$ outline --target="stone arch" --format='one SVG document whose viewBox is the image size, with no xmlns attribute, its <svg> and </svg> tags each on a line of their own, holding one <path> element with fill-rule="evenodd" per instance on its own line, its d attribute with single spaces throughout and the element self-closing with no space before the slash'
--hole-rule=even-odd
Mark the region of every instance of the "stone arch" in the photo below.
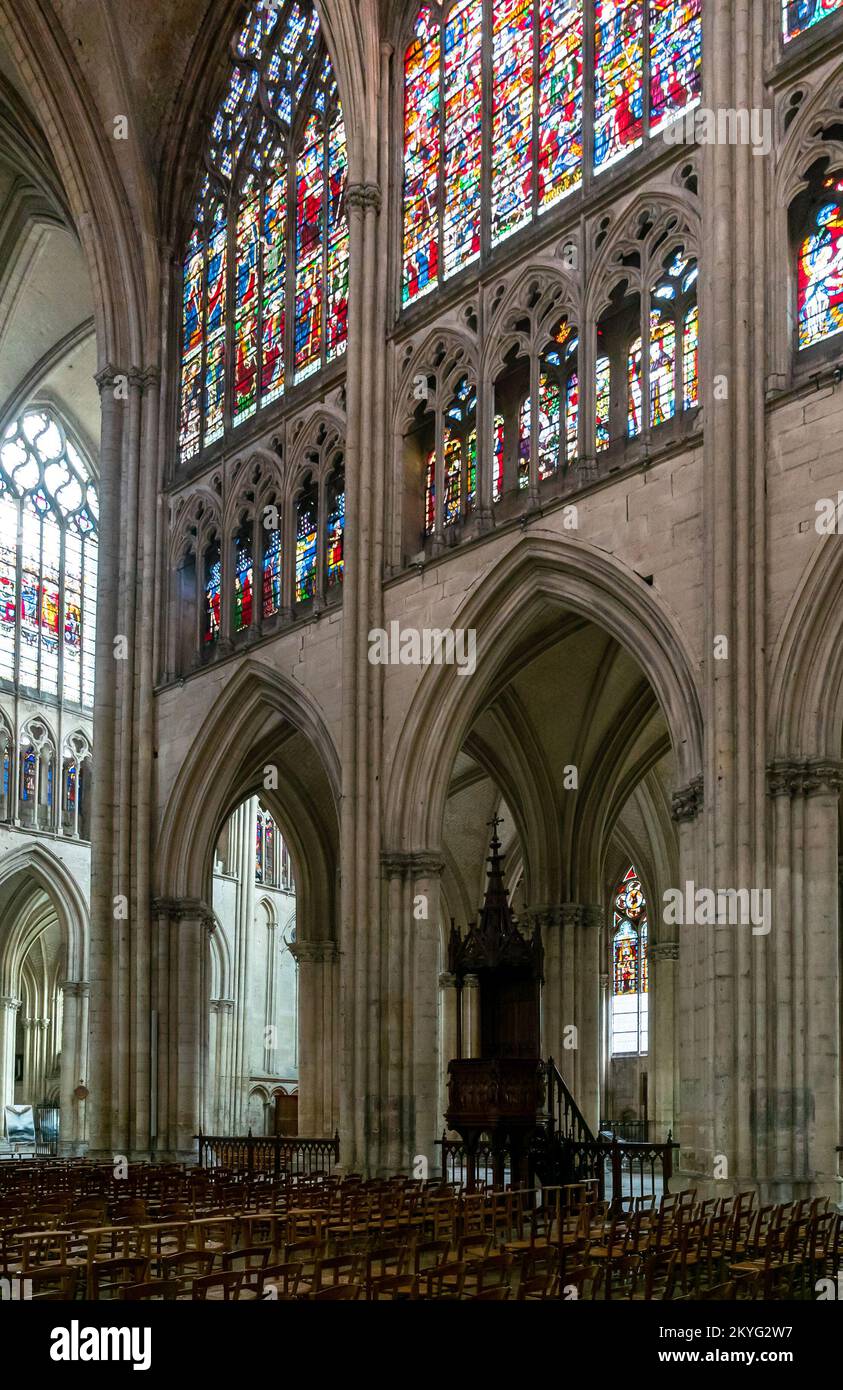
<svg viewBox="0 0 843 1390">
<path fill-rule="evenodd" d="M 162 161 L 162 223 L 168 240 L 176 247 L 182 243 L 186 217 L 214 99 L 220 91 L 229 57 L 231 37 L 251 6 L 241 2 L 233 12 L 230 0 L 211 0 L 196 38 L 171 111 Z M 379 32 L 376 0 L 358 0 L 353 13 L 337 0 L 314 0 L 339 90 L 347 132 L 351 184 L 377 181 L 377 141 L 366 137 L 375 130 L 380 66 Z"/>
<path fill-rule="evenodd" d="M 260 795 L 290 847 L 296 869 L 299 939 L 331 937 L 335 931 L 340 773 L 338 753 L 314 699 L 299 686 L 261 662 L 246 660 L 218 699 L 185 758 L 164 813 L 158 841 L 158 891 L 165 897 L 205 900 L 211 880 L 214 847 L 227 817 L 248 795 Z M 278 766 L 278 790 L 264 788 L 264 768 L 271 764 Z"/>
<path fill-rule="evenodd" d="M 0 899 L 14 889 L 14 880 L 20 876 L 44 892 L 49 899 L 66 943 L 67 957 L 67 979 L 83 983 L 87 978 L 89 942 L 89 917 L 85 897 L 77 881 L 65 865 L 42 844 L 36 843 L 29 847 L 15 851 L 0 862 Z M 12 983 L 29 943 L 16 938 L 11 932 L 7 939 L 0 942 L 0 994 L 12 994 Z"/>
<path fill-rule="evenodd" d="M 770 745 L 773 758 L 808 757 L 840 759 L 843 742 L 843 561 L 837 536 L 827 536 L 815 550 L 794 593 L 775 646 L 771 662 L 770 701 Z"/>
<path fill-rule="evenodd" d="M 523 342 L 523 335 L 517 332 L 513 321 L 524 318 L 531 322 L 531 342 L 524 344 L 525 350 L 540 351 L 544 344 L 542 335 L 564 314 L 579 328 L 582 311 L 579 283 L 558 267 L 541 265 L 528 267 L 501 296 L 494 310 L 494 315 L 483 349 L 483 372 L 492 378 L 497 374 L 509 349 L 515 344 Z M 538 296 L 533 306 L 528 302 L 532 295 Z"/>
<path fill-rule="evenodd" d="M 584 300 L 585 315 L 589 321 L 598 318 L 618 277 L 624 275 L 643 289 L 653 268 L 653 258 L 674 241 L 680 242 L 698 258 L 700 251 L 701 228 L 699 212 L 691 195 L 664 191 L 655 195 L 650 191 L 636 198 L 625 210 L 598 249 L 589 273 Z M 633 267 L 621 265 L 623 257 L 631 253 L 639 253 L 641 261 L 640 273 Z M 643 236 L 639 236 L 639 230 L 646 220 L 652 224 Z M 674 218 L 674 227 L 668 225 Z"/>
<path fill-rule="evenodd" d="M 140 144 L 129 140 L 117 147 L 81 71 L 62 25 L 34 0 L 25 0 L 19 5 L 2 7 L 0 19 L 10 50 L 40 121 L 72 219 L 88 262 L 94 306 L 99 363 L 142 363 L 155 343 L 155 313 L 147 315 L 148 285 L 154 283 L 159 267 L 152 188 L 143 167 Z M 129 169 L 124 182 L 117 160 L 118 147 L 121 162 L 128 161 Z M 102 10 L 106 27 L 118 22 Z M 115 39 L 110 52 L 119 53 L 122 47 Z M 133 188 L 134 198 L 127 198 L 126 184 Z"/>
<path fill-rule="evenodd" d="M 394 826 L 394 849 L 401 852 L 424 850 L 435 853 L 440 840 L 450 770 L 479 710 L 523 643 L 531 623 L 550 606 L 560 612 L 573 611 L 604 628 L 637 659 L 651 683 L 668 726 L 680 780 L 683 784 L 700 775 L 703 765 L 703 723 L 699 692 L 686 642 L 673 617 L 648 587 L 614 558 L 579 540 L 525 537 L 488 577 L 482 594 L 472 596 L 454 617 L 452 625 L 477 631 L 477 673 L 471 681 L 460 680 L 455 667 L 428 668 L 417 689 L 396 748 L 385 798 L 384 824 Z"/>
</svg>

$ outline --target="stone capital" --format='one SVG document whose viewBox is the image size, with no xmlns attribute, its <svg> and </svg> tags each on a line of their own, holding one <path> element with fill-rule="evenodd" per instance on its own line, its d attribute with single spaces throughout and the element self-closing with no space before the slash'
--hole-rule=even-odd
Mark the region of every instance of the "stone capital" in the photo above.
<svg viewBox="0 0 843 1390">
<path fill-rule="evenodd" d="M 320 964 L 325 963 L 334 964 L 338 960 L 339 954 L 337 943 L 332 940 L 323 940 L 321 941 L 297 941 L 290 944 L 289 949 L 291 954 L 298 964 Z"/>
<path fill-rule="evenodd" d="M 387 879 L 399 878 L 403 880 L 418 879 L 439 879 L 444 869 L 444 859 L 434 851 L 420 850 L 418 851 L 384 851 L 381 855 L 381 865 L 383 876 Z"/>
<path fill-rule="evenodd" d="M 81 998 L 89 996 L 90 992 L 90 985 L 88 982 L 67 980 L 60 983 L 60 988 L 66 998 Z"/>
<path fill-rule="evenodd" d="M 94 380 L 101 395 L 107 391 L 112 390 L 118 378 L 124 378 L 128 380 L 129 374 L 128 372 L 114 365 L 109 363 L 94 375 Z"/>
<path fill-rule="evenodd" d="M 347 206 L 352 209 L 357 209 L 365 212 L 372 208 L 379 213 L 382 205 L 382 193 L 379 185 L 375 183 L 361 183 L 348 186 L 346 197 Z"/>
<path fill-rule="evenodd" d="M 441 972 L 438 978 L 438 984 L 441 989 L 455 988 L 457 983 L 457 978 L 455 974 L 447 972 Z"/>
<path fill-rule="evenodd" d="M 673 793 L 671 813 L 673 820 L 678 823 L 690 822 L 696 819 L 703 809 L 704 801 L 704 777 L 700 775 L 693 779 L 688 785 Z"/>
<path fill-rule="evenodd" d="M 13 996 L 0 996 L 0 1009 L 4 1009 L 8 1012 L 15 1012 L 20 1010 L 22 1004 L 21 1000 Z"/>
<path fill-rule="evenodd" d="M 843 762 L 836 759 L 822 758 L 794 759 L 775 759 L 767 765 L 767 790 L 770 797 L 783 796 L 794 797 L 824 794 L 831 795 L 837 794 L 843 784 Z"/>
<path fill-rule="evenodd" d="M 164 897 L 152 899 L 152 912 L 159 917 L 166 917 L 179 922 L 192 921 L 201 923 L 211 935 L 216 930 L 217 920 L 211 908 L 202 899 L 185 898 L 181 899 Z"/>
<path fill-rule="evenodd" d="M 678 961 L 680 948 L 678 942 L 662 942 L 658 943 L 648 943 L 647 948 L 647 954 L 651 961 L 659 961 L 663 960 Z"/>
</svg>

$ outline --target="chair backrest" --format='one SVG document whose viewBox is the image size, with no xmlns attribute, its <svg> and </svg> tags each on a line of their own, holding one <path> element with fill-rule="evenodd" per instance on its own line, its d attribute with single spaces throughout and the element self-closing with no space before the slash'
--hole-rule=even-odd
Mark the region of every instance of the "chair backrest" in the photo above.
<svg viewBox="0 0 843 1390">
<path fill-rule="evenodd" d="M 227 1271 L 200 1276 L 192 1281 L 192 1300 L 197 1301 L 206 1301 L 210 1298 L 215 1298 L 221 1301 L 238 1301 L 244 1280 L 244 1271 Z"/>
<path fill-rule="evenodd" d="M 92 1297 L 96 1300 L 112 1294 L 123 1284 L 135 1284 L 145 1282 L 148 1269 L 148 1261 L 145 1257 L 135 1256 L 94 1261 L 90 1269 Z"/>
<path fill-rule="evenodd" d="M 315 1291 L 309 1295 L 309 1298 L 318 1301 L 351 1301 L 359 1299 L 360 1293 L 360 1286 L 355 1284 L 335 1284 Z"/>
<path fill-rule="evenodd" d="M 41 1268 L 32 1268 L 18 1276 L 22 1285 L 21 1296 L 26 1289 L 26 1296 L 33 1301 L 72 1301 L 75 1297 L 77 1279 L 79 1274 L 78 1267 L 57 1264 Z"/>
<path fill-rule="evenodd" d="M 164 1300 L 168 1301 L 176 1299 L 180 1289 L 179 1280 L 155 1280 L 133 1285 L 124 1285 L 120 1287 L 119 1294 L 121 1299 L 125 1301 L 145 1301 Z"/>
<path fill-rule="evenodd" d="M 464 1262 L 452 1261 L 437 1266 L 427 1271 L 427 1297 L 433 1299 L 445 1296 L 459 1298 L 462 1294 L 465 1280 L 466 1266 Z"/>
<path fill-rule="evenodd" d="M 265 1269 L 268 1264 L 272 1251 L 272 1246 L 268 1244 L 262 1244 L 224 1252 L 222 1259 L 223 1269 L 243 1268 L 247 1270 L 260 1269 Z"/>
</svg>

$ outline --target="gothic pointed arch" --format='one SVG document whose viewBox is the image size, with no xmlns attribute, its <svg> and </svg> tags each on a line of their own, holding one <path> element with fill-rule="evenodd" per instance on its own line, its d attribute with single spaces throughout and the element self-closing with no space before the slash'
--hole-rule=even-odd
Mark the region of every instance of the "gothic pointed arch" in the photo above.
<svg viewBox="0 0 843 1390">
<path fill-rule="evenodd" d="M 454 626 L 477 632 L 477 669 L 472 681 L 459 680 L 455 667 L 429 668 L 420 680 L 395 748 L 390 753 L 391 772 L 385 795 L 384 823 L 392 826 L 396 849 L 435 849 L 440 840 L 449 770 L 478 712 L 488 700 L 490 689 L 506 677 L 507 663 L 521 650 L 539 610 L 577 613 L 603 627 L 636 658 L 651 683 L 669 730 L 681 784 L 699 776 L 702 768 L 702 709 L 693 660 L 676 622 L 664 604 L 618 561 L 584 542 L 559 539 L 550 541 L 529 537 L 519 541 L 488 577 L 482 593 L 472 596 L 453 617 Z"/>
<path fill-rule="evenodd" d="M 158 838 L 158 891 L 163 898 L 206 899 L 211 878 L 214 848 L 226 819 L 246 796 L 259 795 L 290 845 L 295 863 L 299 893 L 298 928 L 302 939 L 332 935 L 336 919 L 336 878 L 340 768 L 337 750 L 314 699 L 294 682 L 252 658 L 243 663 L 215 703 L 186 756 L 168 795 Z"/>
<path fill-rule="evenodd" d="M 348 333 L 349 231 L 347 211 L 348 149 L 340 93 L 313 0 L 287 0 L 276 7 L 255 2 L 240 19 L 231 38 L 222 93 L 204 138 L 198 183 L 184 193 L 192 199 L 189 223 L 178 240 L 184 252 L 180 285 L 178 451 L 182 465 L 224 439 L 236 439 L 237 428 L 345 354 Z"/>
</svg>

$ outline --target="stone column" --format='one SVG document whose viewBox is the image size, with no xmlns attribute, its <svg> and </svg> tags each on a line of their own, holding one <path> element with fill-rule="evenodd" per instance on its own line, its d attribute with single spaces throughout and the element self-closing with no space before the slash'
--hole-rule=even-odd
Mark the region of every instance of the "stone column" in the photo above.
<svg viewBox="0 0 843 1390">
<path fill-rule="evenodd" d="M 335 941 L 296 941 L 288 947 L 297 964 L 298 988 L 299 1133 L 305 1137 L 332 1137 L 338 1126 L 336 1063 L 338 1055 L 338 949 Z M 341 1151 L 341 1161 L 345 1163 L 345 1156 Z"/>
<path fill-rule="evenodd" d="M 369 1055 L 370 1075 L 367 1110 L 371 1163 L 381 1173 L 411 1172 L 417 1157 L 425 1157 L 431 1172 L 436 1162 L 434 1143 L 441 1134 L 439 1102 L 440 1072 L 439 1052 L 438 985 L 440 967 L 439 885 L 443 864 L 435 855 L 423 852 L 383 854 L 384 887 L 379 962 L 371 1005 L 373 1028 Z"/>
<path fill-rule="evenodd" d="M 85 1101 L 77 1098 L 74 1093 L 79 1086 L 85 1084 L 87 1068 L 87 1016 L 90 987 L 86 982 L 66 981 L 61 984 L 62 1004 L 59 1153 L 63 1156 L 80 1156 L 85 1150 Z"/>
<path fill-rule="evenodd" d="M 678 927 L 681 968 L 678 974 L 673 1023 L 678 1091 L 676 1098 L 674 1137 L 681 1141 L 682 1182 L 689 1187 L 713 1179 L 715 1143 L 711 1090 L 713 1032 L 715 1015 L 713 975 L 714 928 L 696 928 L 692 923 Z M 687 882 L 703 885 L 707 883 L 704 830 L 704 785 L 701 776 L 672 796 L 672 814 L 679 838 L 679 883 L 675 886 L 683 891 Z M 662 915 L 650 925 L 651 942 L 678 932 L 676 925 L 663 922 Z"/>
<path fill-rule="evenodd" d="M 0 1108 L 14 1103 L 14 1085 L 15 1045 L 17 1014 L 21 1006 L 21 1001 L 13 996 L 0 996 Z"/>
<path fill-rule="evenodd" d="M 775 999 L 775 1029 L 770 1029 L 767 1053 L 767 1081 L 753 1093 L 753 1119 L 764 1148 L 759 1150 L 759 1170 L 766 1180 L 765 1198 L 781 1201 L 805 1195 L 827 1195 L 836 1203 L 840 1198 L 837 1146 L 841 1141 L 840 994 L 838 866 L 839 791 L 843 781 L 843 763 L 817 758 L 775 760 L 768 769 L 768 790 L 772 801 L 775 878 L 770 935 L 756 937 Z"/>
<path fill-rule="evenodd" d="M 525 915 L 527 925 L 540 925 L 544 950 L 544 985 L 542 993 L 542 1050 L 545 1058 L 552 1057 L 583 1114 L 593 1128 L 599 1123 L 601 1077 L 600 930 L 603 910 L 598 906 L 567 903 L 528 911 Z"/>
<path fill-rule="evenodd" d="M 233 1060 L 232 1077 L 233 1093 L 231 1111 L 234 1134 L 246 1134 L 250 1070 L 248 1036 L 252 1021 L 249 1008 L 248 993 L 255 922 L 255 827 L 257 822 L 258 800 L 253 797 L 239 807 L 232 819 L 231 831 L 233 855 L 238 880 L 233 929 L 232 957 L 233 961 L 233 995 L 235 1003 L 233 1023 Z"/>
<path fill-rule="evenodd" d="M 208 1131 L 218 1135 L 228 1135 L 234 1132 L 231 1126 L 231 1082 L 230 1067 L 231 1045 L 231 1025 L 234 1009 L 234 1001 L 229 999 L 210 1000 L 209 1009 L 209 1057 L 210 1061 L 206 1110 L 208 1118 Z"/>
<path fill-rule="evenodd" d="M 24 1049 L 23 1080 L 24 1090 L 23 1103 L 29 1103 L 36 1104 L 38 1099 L 34 1089 L 37 1078 L 37 1026 L 38 1020 L 34 1018 L 24 1018 L 22 1022 L 24 1037 Z"/>
<path fill-rule="evenodd" d="M 480 986 L 479 976 L 470 974 L 463 977 L 462 1002 L 462 1023 L 463 1055 L 467 1058 L 479 1058 L 481 1054 Z"/>
<path fill-rule="evenodd" d="M 110 364 L 96 376 L 101 402 L 101 419 L 95 704 L 96 748 L 92 792 L 91 825 L 91 946 L 90 953 L 91 1007 L 90 1096 L 88 1111 L 92 1151 L 106 1156 L 125 1149 L 129 1126 L 128 1106 L 123 1078 L 130 1065 L 128 1012 L 121 1007 L 119 981 L 127 975 L 127 962 L 120 958 L 126 923 L 115 919 L 115 894 L 129 895 L 128 885 L 117 885 L 114 874 L 117 824 L 128 808 L 120 808 L 117 790 L 117 667 L 122 664 L 114 660 L 114 639 L 119 634 L 117 601 L 119 589 L 121 524 L 120 505 L 120 480 L 123 464 L 123 403 L 116 393 L 118 385 L 129 378 L 127 372 Z"/>
<path fill-rule="evenodd" d="M 195 1159 L 197 1136 L 205 1114 L 209 1024 L 208 971 L 208 935 L 215 927 L 215 918 L 205 903 L 191 899 L 159 899 L 152 905 L 157 921 L 152 998 L 153 1013 L 157 1024 L 151 1043 L 157 1058 L 152 1147 L 158 1160 L 185 1162 Z"/>
<path fill-rule="evenodd" d="M 654 1126 L 655 1137 L 660 1143 L 666 1136 L 668 1131 L 677 1132 L 676 1115 L 678 1084 L 678 1058 L 676 1016 L 677 970 L 679 959 L 679 941 L 648 943 L 649 979 L 649 1074 L 651 1079 L 650 1116 Z"/>
<path fill-rule="evenodd" d="M 440 1060 L 440 1083 L 438 1108 L 442 1126 L 448 1105 L 448 1063 L 457 1057 L 457 1002 L 456 975 L 444 971 L 439 976 Z"/>
</svg>

